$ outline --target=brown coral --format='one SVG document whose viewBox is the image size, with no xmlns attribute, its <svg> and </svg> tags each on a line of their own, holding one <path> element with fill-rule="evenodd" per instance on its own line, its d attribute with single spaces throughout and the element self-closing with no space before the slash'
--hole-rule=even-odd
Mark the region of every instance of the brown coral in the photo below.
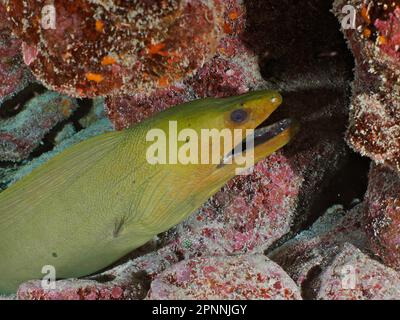
<svg viewBox="0 0 400 320">
<path fill-rule="evenodd" d="M 336 0 L 334 8 L 339 20 L 343 19 L 342 8 L 347 4 L 353 5 L 356 10 L 356 29 L 343 30 L 356 60 L 356 78 L 354 83 L 350 119 L 350 126 L 348 132 L 348 141 L 355 150 L 370 157 L 376 162 L 400 170 L 400 52 L 400 1 Z"/>
<path fill-rule="evenodd" d="M 118 0 L 106 1 L 97 0 L 93 1 L 54 1 L 56 27 L 53 31 L 50 25 L 42 24 L 42 19 L 47 18 L 42 11 L 48 1 L 22 0 L 5 0 L 6 8 L 15 33 L 25 42 L 24 49 L 25 62 L 29 64 L 35 76 L 50 88 L 71 96 L 88 97 L 121 94 L 130 94 L 134 92 L 150 92 L 157 88 L 169 86 L 180 80 L 198 68 L 214 53 L 218 36 L 218 16 L 219 6 L 217 1 L 188 0 L 122 1 Z"/>
<path fill-rule="evenodd" d="M 370 181 L 366 197 L 367 209 L 365 218 L 366 228 L 370 242 L 375 254 L 383 260 L 385 264 L 394 268 L 400 271 L 400 252 L 399 248 L 400 240 L 399 236 L 400 232 L 400 179 L 396 172 L 382 166 L 373 166 L 370 173 Z"/>
</svg>

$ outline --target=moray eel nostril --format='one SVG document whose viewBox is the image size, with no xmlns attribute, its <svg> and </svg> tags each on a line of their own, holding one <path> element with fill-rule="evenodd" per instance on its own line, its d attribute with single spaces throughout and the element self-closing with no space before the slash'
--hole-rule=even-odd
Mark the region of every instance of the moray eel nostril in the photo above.
<svg viewBox="0 0 400 320">
<path fill-rule="evenodd" d="M 169 129 L 173 122 L 179 130 L 190 130 L 199 136 L 205 128 L 218 138 L 219 132 L 226 130 L 233 133 L 239 130 L 255 129 L 266 120 L 282 101 L 280 95 L 273 91 L 259 91 L 236 97 L 220 99 L 204 99 L 177 106 L 160 113 L 128 130 L 100 135 L 70 147 L 44 164 L 0 194 L 0 293 L 14 293 L 22 282 L 43 277 L 42 268 L 47 265 L 54 266 L 57 278 L 82 277 L 103 269 L 150 240 L 156 235 L 167 230 L 181 222 L 205 202 L 236 174 L 237 163 L 227 164 L 219 168 L 213 164 L 183 164 L 179 163 L 151 164 L 146 152 L 153 143 L 147 139 L 150 131 L 165 132 L 167 136 L 165 142 L 173 137 Z M 275 125 L 255 132 L 257 141 L 254 147 L 254 161 L 258 162 L 288 143 L 297 130 L 291 121 L 285 120 Z M 216 153 L 218 159 L 223 159 L 225 155 L 219 145 L 211 144 L 210 153 Z M 192 142 L 192 137 L 177 141 L 177 147 L 184 147 Z"/>
</svg>

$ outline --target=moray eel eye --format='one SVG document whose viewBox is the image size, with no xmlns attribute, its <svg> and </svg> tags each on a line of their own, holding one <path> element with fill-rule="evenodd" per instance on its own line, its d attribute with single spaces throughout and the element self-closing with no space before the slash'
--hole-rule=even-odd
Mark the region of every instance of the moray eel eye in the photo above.
<svg viewBox="0 0 400 320">
<path fill-rule="evenodd" d="M 248 116 L 248 112 L 242 109 L 239 109 L 234 111 L 231 114 L 231 120 L 236 123 L 242 123 L 247 120 Z"/>
</svg>

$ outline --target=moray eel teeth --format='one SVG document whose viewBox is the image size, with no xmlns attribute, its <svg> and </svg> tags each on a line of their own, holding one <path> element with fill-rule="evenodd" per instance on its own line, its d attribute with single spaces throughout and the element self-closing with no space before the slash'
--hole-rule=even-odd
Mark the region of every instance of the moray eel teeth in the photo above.
<svg viewBox="0 0 400 320">
<path fill-rule="evenodd" d="M 254 163 L 263 159 L 288 143 L 298 130 L 298 126 L 293 121 L 283 120 L 267 127 L 260 127 L 282 102 L 281 96 L 276 91 L 258 91 L 235 97 L 220 99 L 203 99 L 173 107 L 125 131 L 109 133 L 92 138 L 66 149 L 4 191 L 0 193 L 0 294 L 14 293 L 20 284 L 28 280 L 43 278 L 43 266 L 53 266 L 56 273 L 56 278 L 74 278 L 89 275 L 102 270 L 159 234 L 180 223 L 223 187 L 236 174 L 239 164 L 234 161 L 228 164 L 229 152 L 218 144 L 211 144 L 208 140 L 199 142 L 201 147 L 208 147 L 217 161 L 208 163 L 153 163 L 149 153 L 156 141 L 147 138 L 152 131 L 166 132 L 165 141 L 160 136 L 158 140 L 163 147 L 174 136 L 170 130 L 171 122 L 176 124 L 178 132 L 190 128 L 191 133 L 200 136 L 205 128 L 211 133 L 210 138 L 218 138 L 219 133 L 224 130 L 236 137 L 237 132 L 246 134 L 238 136 L 238 143 L 249 136 L 247 131 L 256 130 L 254 147 L 246 149 L 246 154 L 251 150 L 254 154 Z M 177 148 L 185 147 L 191 139 L 177 141 Z M 231 153 L 231 158 L 238 157 L 237 144 Z M 169 148 L 164 156 L 169 159 L 174 154 Z"/>
<path fill-rule="evenodd" d="M 273 147 L 274 143 L 281 141 L 286 141 L 287 137 L 294 136 L 297 131 L 299 130 L 299 126 L 298 122 L 291 119 L 284 119 L 280 121 L 271 125 L 257 127 L 254 132 L 254 144 L 252 147 L 256 150 L 260 149 L 259 155 L 260 154 L 264 153 L 261 151 Z M 219 166 L 219 168 L 224 166 L 233 161 L 236 156 L 240 155 L 247 150 L 246 142 L 242 140 L 242 144 L 238 145 L 229 153 L 224 157 Z"/>
</svg>

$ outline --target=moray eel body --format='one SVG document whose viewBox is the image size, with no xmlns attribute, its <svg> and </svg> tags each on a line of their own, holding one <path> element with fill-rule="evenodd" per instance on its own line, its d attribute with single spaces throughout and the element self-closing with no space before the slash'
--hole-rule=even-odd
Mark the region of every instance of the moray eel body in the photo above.
<svg viewBox="0 0 400 320">
<path fill-rule="evenodd" d="M 278 93 L 270 91 L 260 91 L 237 97 L 222 99 L 204 99 L 174 107 L 125 131 L 106 134 L 86 140 L 67 149 L 0 194 L 0 293 L 13 293 L 23 281 L 43 278 L 42 267 L 49 265 L 54 266 L 58 279 L 85 276 L 105 268 L 134 249 L 146 243 L 156 235 L 167 230 L 181 222 L 204 203 L 235 175 L 236 164 L 186 164 L 151 165 L 146 157 L 146 151 L 154 142 L 145 141 L 150 129 L 158 128 L 168 133 L 169 121 L 177 121 L 178 129 L 190 128 L 199 132 L 203 129 L 243 129 L 255 129 L 281 104 L 281 98 Z M 254 148 L 255 162 L 259 161 L 286 144 L 296 131 L 295 126 L 284 122 L 275 133 L 268 129 L 256 136 L 259 141 Z M 218 152 L 222 160 L 227 155 L 217 149 L 211 152 Z"/>
</svg>

